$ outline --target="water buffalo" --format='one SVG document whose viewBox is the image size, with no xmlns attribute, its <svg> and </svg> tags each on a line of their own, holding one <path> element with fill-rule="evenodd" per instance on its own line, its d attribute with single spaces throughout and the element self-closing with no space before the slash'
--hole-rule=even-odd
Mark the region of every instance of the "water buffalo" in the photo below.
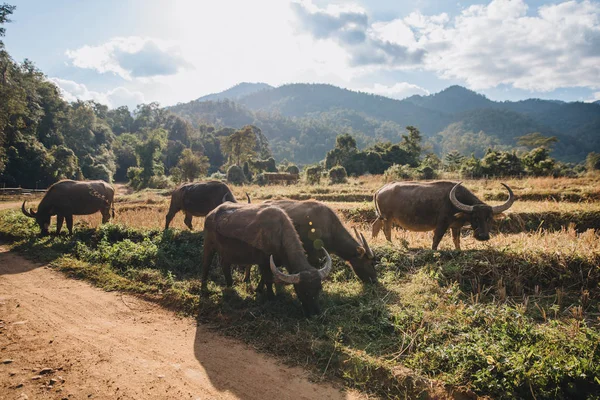
<svg viewBox="0 0 600 400">
<path fill-rule="evenodd" d="M 502 183 L 509 193 L 509 198 L 504 204 L 497 206 L 490 206 L 482 202 L 469 190 L 461 185 L 462 182 L 439 181 L 425 183 L 417 182 L 396 182 L 385 185 L 374 194 L 374 202 L 378 217 L 372 226 L 372 236 L 376 237 L 382 227 L 388 241 L 391 241 L 391 224 L 396 223 L 406 230 L 415 231 L 434 231 L 432 249 L 436 250 L 445 232 L 450 228 L 456 250 L 460 250 L 460 230 L 464 225 L 471 224 L 475 239 L 486 242 L 490 238 L 489 231 L 493 218 L 510 208 L 515 200 L 513 192 L 506 184 Z"/>
<path fill-rule="evenodd" d="M 114 218 L 114 188 L 109 184 L 101 180 L 93 181 L 84 181 L 62 180 L 49 187 L 38 206 L 38 210 L 34 212 L 31 208 L 27 211 L 24 200 L 22 207 L 22 213 L 29 217 L 35 218 L 41 230 L 41 235 L 47 235 L 50 223 L 51 216 L 57 215 L 57 228 L 56 233 L 60 234 L 65 219 L 70 234 L 72 234 L 73 222 L 73 215 L 86 215 L 93 214 L 100 211 L 102 215 L 102 223 L 106 223 L 111 219 L 111 211 Z"/>
<path fill-rule="evenodd" d="M 325 247 L 332 253 L 349 262 L 356 275 L 364 282 L 376 282 L 377 278 L 374 266 L 374 255 L 363 235 L 355 231 L 356 241 L 344 226 L 334 211 L 323 203 L 312 200 L 303 201 L 285 200 L 276 200 L 264 202 L 279 207 L 285 211 L 292 221 L 295 228 L 298 233 L 311 264 L 317 265 L 320 247 Z"/>
<path fill-rule="evenodd" d="M 193 230 L 192 221 L 193 216 L 204 217 L 215 208 L 226 201 L 237 202 L 233 194 L 227 185 L 218 181 L 209 181 L 205 182 L 186 183 L 179 186 L 172 192 L 169 210 L 166 216 L 165 230 L 168 229 L 171 222 L 177 212 L 183 210 L 185 214 L 184 222 L 189 229 Z M 247 193 L 248 203 L 250 203 L 250 198 Z"/>
<path fill-rule="evenodd" d="M 202 293 L 207 294 L 207 277 L 214 253 L 218 252 L 221 258 L 221 266 L 228 286 L 232 286 L 231 264 L 258 264 L 262 276 L 261 281 L 266 284 L 268 297 L 273 298 L 272 281 L 287 284 L 292 284 L 307 317 L 319 313 L 318 296 L 322 289 L 322 281 L 331 272 L 332 262 L 328 252 L 323 248 L 326 258 L 324 265 L 321 269 L 314 268 L 308 261 L 297 233 L 288 215 L 281 209 L 270 204 L 249 205 L 226 202 L 215 209 L 206 216 L 204 227 L 204 247 L 202 271 Z M 289 274 L 281 272 L 276 266 L 275 262 L 285 265 Z"/>
</svg>

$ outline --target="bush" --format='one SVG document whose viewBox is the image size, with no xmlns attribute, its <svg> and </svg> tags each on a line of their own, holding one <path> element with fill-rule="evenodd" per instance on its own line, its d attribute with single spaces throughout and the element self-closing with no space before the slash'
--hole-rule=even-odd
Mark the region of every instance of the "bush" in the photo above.
<svg viewBox="0 0 600 400">
<path fill-rule="evenodd" d="M 129 181 L 130 186 L 136 190 L 142 189 L 143 185 L 143 181 L 142 177 L 143 169 L 140 167 L 130 167 L 127 171 L 127 177 Z"/>
<path fill-rule="evenodd" d="M 260 186 L 265 186 L 268 182 L 264 174 L 262 173 L 260 173 L 256 175 L 254 179 L 254 183 Z"/>
<path fill-rule="evenodd" d="M 388 168 L 384 173 L 384 178 L 386 182 L 398 180 L 412 180 L 420 178 L 420 173 L 413 168 L 408 165 L 403 165 L 395 164 Z"/>
<path fill-rule="evenodd" d="M 253 175 L 252 177 L 252 172 L 251 172 L 249 167 L 249 163 L 246 161 L 243 166 L 243 173 L 247 181 L 252 181 Z"/>
<path fill-rule="evenodd" d="M 347 181 L 347 174 L 346 169 L 342 166 L 336 166 L 332 168 L 328 172 L 330 183 L 334 184 L 341 183 L 346 183 Z"/>
<path fill-rule="evenodd" d="M 242 168 L 236 165 L 233 165 L 228 168 L 227 173 L 227 182 L 236 185 L 240 185 L 244 183 L 245 181 L 245 176 L 244 176 Z"/>
<path fill-rule="evenodd" d="M 292 164 L 286 168 L 285 172 L 292 174 L 299 175 L 300 172 L 298 167 L 296 165 Z"/>
<path fill-rule="evenodd" d="M 211 174 L 209 178 L 213 180 L 217 180 L 222 181 L 226 180 L 227 176 L 226 174 L 222 173 L 217 171 L 212 174 Z"/>
<path fill-rule="evenodd" d="M 322 167 L 317 165 L 315 166 L 306 167 L 304 171 L 305 173 L 305 178 L 307 183 L 312 184 L 318 184 L 320 183 Z"/>
<path fill-rule="evenodd" d="M 163 175 L 155 175 L 150 178 L 148 182 L 147 187 L 153 189 L 164 189 L 169 188 L 173 186 L 173 183 L 167 176 Z"/>
<path fill-rule="evenodd" d="M 420 174 L 419 179 L 423 179 L 428 180 L 434 179 L 438 176 L 437 175 L 436 171 L 431 167 L 429 166 L 425 166 L 420 168 L 419 167 L 418 171 Z"/>
</svg>

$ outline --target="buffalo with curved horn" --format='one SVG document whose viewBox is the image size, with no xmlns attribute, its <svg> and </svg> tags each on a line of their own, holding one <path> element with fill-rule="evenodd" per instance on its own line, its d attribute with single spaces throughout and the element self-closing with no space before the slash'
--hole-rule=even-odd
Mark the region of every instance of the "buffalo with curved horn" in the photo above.
<svg viewBox="0 0 600 400">
<path fill-rule="evenodd" d="M 314 200 L 299 201 L 287 200 L 279 200 L 264 202 L 279 207 L 285 211 L 290 218 L 303 244 L 305 250 L 312 265 L 317 265 L 320 245 L 326 248 L 332 253 L 347 261 L 361 281 L 368 283 L 373 283 L 377 281 L 377 276 L 375 268 L 375 257 L 364 236 L 354 228 L 355 238 L 348 232 L 334 211 L 325 204 Z"/>
<path fill-rule="evenodd" d="M 462 227 L 469 224 L 472 228 L 475 239 L 482 241 L 490 240 L 489 230 L 493 219 L 511 207 L 515 200 L 515 196 L 509 186 L 503 183 L 510 196 L 504 204 L 496 206 L 489 206 L 476 197 L 470 190 L 462 186 L 462 182 L 440 181 L 433 182 L 397 182 L 386 184 L 374 194 L 374 202 L 377 214 L 377 218 L 372 227 L 372 236 L 376 237 L 382 228 L 388 241 L 391 241 L 391 228 L 394 223 L 409 231 L 434 231 L 432 249 L 436 250 L 445 232 L 450 228 L 456 250 L 460 250 L 460 231 Z"/>
<path fill-rule="evenodd" d="M 322 268 L 315 268 L 308 261 L 297 233 L 289 217 L 282 209 L 268 204 L 248 205 L 225 202 L 206 216 L 204 228 L 204 248 L 202 270 L 202 293 L 207 294 L 207 281 L 209 269 L 215 252 L 221 256 L 221 266 L 228 286 L 232 286 L 231 264 L 245 265 L 258 264 L 262 276 L 259 288 L 266 284 L 268 298 L 274 297 L 272 286 L 273 282 L 292 284 L 307 317 L 320 313 L 318 298 L 322 288 L 322 281 L 331 273 L 332 261 L 326 250 L 322 248 L 326 259 Z M 275 262 L 283 264 L 289 273 L 284 273 L 277 268 Z"/>
<path fill-rule="evenodd" d="M 27 210 L 25 201 L 23 202 L 21 210 L 26 217 L 35 218 L 41 230 L 41 235 L 48 235 L 51 216 L 57 215 L 57 228 L 56 233 L 60 234 L 62 226 L 65 221 L 70 234 L 72 234 L 73 224 L 73 215 L 89 215 L 100 211 L 102 215 L 102 223 L 107 223 L 114 214 L 114 188 L 106 182 L 100 180 L 94 181 L 84 181 L 62 180 L 49 187 L 39 204 L 37 211 Z"/>
<path fill-rule="evenodd" d="M 219 205 L 227 201 L 235 203 L 237 202 L 229 187 L 224 183 L 217 181 L 202 182 L 186 183 L 179 186 L 172 192 L 169 210 L 166 216 L 165 226 L 165 230 L 168 229 L 172 220 L 177 213 L 182 210 L 185 214 L 184 222 L 189 229 L 193 230 L 192 221 L 192 217 L 204 217 Z M 248 203 L 251 203 L 250 197 L 246 192 Z"/>
</svg>

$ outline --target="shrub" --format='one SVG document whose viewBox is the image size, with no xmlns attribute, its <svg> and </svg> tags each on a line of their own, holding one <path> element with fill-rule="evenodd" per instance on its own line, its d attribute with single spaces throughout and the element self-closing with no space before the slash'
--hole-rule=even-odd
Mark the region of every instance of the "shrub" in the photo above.
<svg viewBox="0 0 600 400">
<path fill-rule="evenodd" d="M 320 183 L 322 167 L 317 165 L 315 166 L 306 167 L 304 171 L 305 173 L 305 178 L 307 183 L 312 184 L 318 184 Z"/>
<path fill-rule="evenodd" d="M 256 175 L 254 179 L 254 183 L 260 186 L 264 186 L 268 183 L 266 178 L 264 174 L 262 173 L 260 173 Z"/>
<path fill-rule="evenodd" d="M 288 173 L 293 174 L 299 175 L 300 172 L 298 167 L 296 165 L 292 164 L 288 166 L 285 171 Z"/>
<path fill-rule="evenodd" d="M 246 160 L 243 165 L 243 173 L 247 181 L 252 181 L 252 171 L 251 173 L 249 166 L 249 164 Z"/>
<path fill-rule="evenodd" d="M 129 181 L 130 186 L 137 190 L 141 189 L 143 186 L 143 180 L 142 176 L 143 170 L 141 167 L 130 167 L 127 171 L 127 177 Z"/>
<path fill-rule="evenodd" d="M 403 165 L 395 164 L 388 168 L 384 173 L 384 178 L 387 182 L 391 181 L 400 180 L 411 180 L 420 178 L 420 173 L 408 165 Z"/>
<path fill-rule="evenodd" d="M 227 173 L 227 182 L 236 185 L 240 185 L 244 183 L 245 179 L 242 168 L 236 165 L 233 165 L 228 168 Z"/>
<path fill-rule="evenodd" d="M 427 180 L 434 179 L 438 176 L 436 172 L 432 167 L 428 166 L 424 166 L 424 167 L 419 168 L 418 171 L 420 174 L 419 179 L 425 179 Z"/>
<path fill-rule="evenodd" d="M 226 174 L 222 173 L 217 171 L 212 174 L 211 174 L 209 178 L 213 180 L 217 180 L 222 181 L 226 180 L 227 176 Z"/>
<path fill-rule="evenodd" d="M 330 183 L 334 184 L 347 182 L 347 174 L 346 169 L 342 166 L 336 166 L 332 168 L 328 172 Z"/>
<path fill-rule="evenodd" d="M 167 176 L 163 175 L 155 175 L 150 178 L 148 182 L 147 187 L 153 189 L 165 189 L 170 187 L 173 186 L 173 183 Z"/>
</svg>

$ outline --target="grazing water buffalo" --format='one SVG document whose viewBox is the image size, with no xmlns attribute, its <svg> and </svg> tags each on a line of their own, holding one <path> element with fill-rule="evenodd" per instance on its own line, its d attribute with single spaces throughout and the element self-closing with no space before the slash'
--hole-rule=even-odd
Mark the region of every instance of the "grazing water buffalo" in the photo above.
<svg viewBox="0 0 600 400">
<path fill-rule="evenodd" d="M 99 211 L 102 213 L 102 223 L 108 222 L 111 217 L 111 211 L 114 218 L 114 188 L 106 182 L 100 180 L 94 181 L 84 181 L 62 180 L 50 186 L 39 204 L 37 212 L 31 209 L 27 211 L 25 205 L 25 200 L 22 205 L 22 211 L 27 217 L 35 218 L 41 230 L 41 235 L 47 235 L 50 223 L 51 216 L 57 215 L 57 228 L 56 233 L 59 235 L 65 220 L 70 234 L 72 234 L 73 222 L 73 215 L 86 215 L 93 214 Z"/>
<path fill-rule="evenodd" d="M 279 207 L 285 211 L 290 218 L 302 242 L 311 264 L 316 265 L 318 261 L 319 249 L 324 246 L 332 253 L 349 262 L 356 275 L 364 282 L 376 282 L 377 278 L 374 266 L 374 255 L 363 235 L 355 231 L 356 241 L 346 229 L 334 211 L 323 203 L 312 200 L 303 201 L 285 200 L 277 200 L 264 202 Z"/>
<path fill-rule="evenodd" d="M 513 192 L 506 184 L 502 183 L 509 193 L 509 198 L 504 204 L 497 206 L 489 206 L 477 198 L 472 192 L 461 185 L 462 182 L 439 181 L 425 183 L 415 182 L 396 182 L 385 185 L 374 194 L 374 202 L 378 217 L 372 226 L 372 236 L 376 237 L 383 226 L 387 241 L 391 241 L 391 224 L 396 223 L 406 230 L 415 231 L 434 231 L 432 250 L 436 250 L 447 229 L 451 228 L 455 248 L 460 251 L 460 230 L 464 225 L 471 224 L 475 239 L 486 242 L 490 238 L 489 231 L 493 218 L 511 207 L 515 199 Z"/>
<path fill-rule="evenodd" d="M 297 233 L 289 217 L 282 209 L 268 204 L 248 205 L 225 202 L 206 216 L 204 228 L 204 248 L 202 272 L 202 292 L 207 294 L 207 278 L 214 252 L 218 252 L 221 257 L 221 265 L 228 286 L 232 286 L 231 264 L 258 264 L 262 276 L 261 281 L 266 284 L 268 297 L 273 298 L 272 281 L 293 285 L 307 317 L 320 312 L 318 301 L 318 297 L 322 289 L 322 281 L 331 272 L 332 262 L 328 252 L 323 248 L 326 258 L 325 265 L 320 269 L 313 267 L 308 261 Z M 281 272 L 276 266 L 275 262 L 285 265 L 289 274 Z"/>
<path fill-rule="evenodd" d="M 219 205 L 227 201 L 237 202 L 229 187 L 224 183 L 217 181 L 210 181 L 206 182 L 188 183 L 178 186 L 172 193 L 170 207 L 166 217 L 165 230 L 168 229 L 171 222 L 177 212 L 183 210 L 185 214 L 184 222 L 189 229 L 193 230 L 192 221 L 193 216 L 204 217 Z M 250 198 L 247 193 L 248 203 L 250 203 Z"/>
</svg>

